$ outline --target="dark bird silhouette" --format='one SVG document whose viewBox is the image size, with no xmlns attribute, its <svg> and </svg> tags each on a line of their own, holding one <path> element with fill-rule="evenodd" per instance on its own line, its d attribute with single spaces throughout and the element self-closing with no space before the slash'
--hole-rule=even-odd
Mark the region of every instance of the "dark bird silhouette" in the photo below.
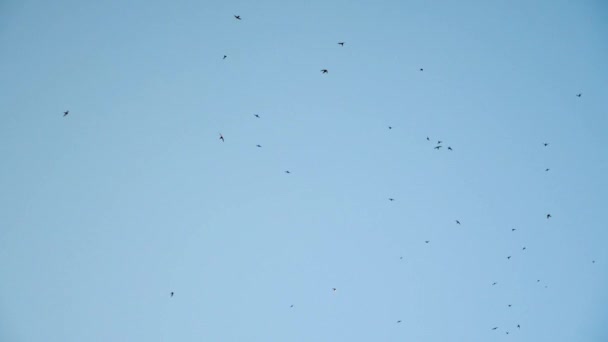
<svg viewBox="0 0 608 342">
<path fill-rule="evenodd" d="M 443 141 L 438 141 L 437 143 L 439 146 L 442 142 Z"/>
<path fill-rule="evenodd" d="M 548 219 L 552 217 L 551 214 L 547 214 L 546 217 Z"/>
<path fill-rule="evenodd" d="M 399 320 L 398 319 L 397 323 L 401 323 L 403 321 Z"/>
<path fill-rule="evenodd" d="M 227 58 L 227 55 L 223 55 L 223 60 Z"/>
<path fill-rule="evenodd" d="M 291 306 L 290 304 L 290 308 L 293 308 L 294 307 L 293 303 Z"/>
<path fill-rule="evenodd" d="M 522 250 L 526 250 L 526 249 L 525 245 L 522 249 Z"/>
<path fill-rule="evenodd" d="M 593 265 L 596 261 L 594 260 L 592 260 Z"/>
<path fill-rule="evenodd" d="M 404 258 L 401 256 L 400 259 L 401 260 Z"/>
<path fill-rule="evenodd" d="M 257 118 L 259 118 L 261 117 L 257 114 L 255 114 L 253 115 Z"/>
<path fill-rule="evenodd" d="M 492 286 L 496 285 L 497 283 L 498 282 L 494 282 L 493 284 L 492 282 Z"/>
<path fill-rule="evenodd" d="M 511 303 L 510 305 L 509 303 L 508 307 L 512 307 Z"/>
<path fill-rule="evenodd" d="M 425 69 L 421 68 L 420 67 L 419 71 L 423 71 Z"/>
<path fill-rule="evenodd" d="M 440 145 L 437 146 L 433 148 L 438 150 L 443 146 Z"/>
<path fill-rule="evenodd" d="M 492 330 L 497 330 L 498 328 L 499 327 L 496 327 L 492 328 Z"/>
<path fill-rule="evenodd" d="M 327 74 L 328 72 L 328 70 L 326 69 L 321 69 L 321 71 L 323 74 Z"/>
<path fill-rule="evenodd" d="M 507 336 L 509 333 L 507 330 L 506 332 Z"/>
<path fill-rule="evenodd" d="M 291 172 L 288 170 L 284 171 L 286 174 L 290 174 Z"/>
<path fill-rule="evenodd" d="M 345 46 L 344 45 L 345 42 L 338 42 L 337 44 L 341 46 Z"/>
<path fill-rule="evenodd" d="M 576 96 L 580 98 L 582 95 L 582 93 L 577 94 Z"/>
<path fill-rule="evenodd" d="M 263 147 L 262 146 L 258 144 L 259 145 L 255 145 L 259 148 Z"/>
<path fill-rule="evenodd" d="M 516 229 L 514 228 L 512 228 L 512 231 L 516 231 Z"/>
<path fill-rule="evenodd" d="M 170 297 L 173 297 L 174 296 L 174 292 L 170 292 Z"/>
<path fill-rule="evenodd" d="M 454 150 L 452 148 L 448 146 L 448 148 L 447 149 L 451 151 Z"/>
<path fill-rule="evenodd" d="M 511 257 L 512 256 L 508 256 L 507 259 L 510 259 Z"/>
<path fill-rule="evenodd" d="M 550 143 L 544 143 L 544 145 L 546 148 L 549 144 Z"/>
<path fill-rule="evenodd" d="M 427 136 L 426 140 L 429 141 L 430 141 L 430 138 Z"/>
<path fill-rule="evenodd" d="M 461 224 L 459 220 L 455 220 L 456 224 L 460 225 Z"/>
<path fill-rule="evenodd" d="M 551 169 L 548 168 L 544 170 L 546 171 L 544 172 L 547 172 Z"/>
<path fill-rule="evenodd" d="M 394 198 L 388 198 L 390 202 L 391 200 L 391 202 L 395 200 Z"/>
<path fill-rule="evenodd" d="M 537 283 L 541 281 L 539 280 L 537 280 Z"/>
<path fill-rule="evenodd" d="M 69 114 L 69 110 L 67 110 L 63 112 L 63 115 L 64 117 L 68 115 Z"/>
<path fill-rule="evenodd" d="M 520 327 L 519 323 L 517 326 L 518 330 Z"/>
<path fill-rule="evenodd" d="M 336 288 L 332 288 L 332 291 L 335 292 L 338 290 Z"/>
<path fill-rule="evenodd" d="M 431 240 L 427 240 L 424 242 L 428 244 L 430 241 Z"/>
<path fill-rule="evenodd" d="M 392 129 L 392 126 L 388 126 L 389 130 Z"/>
<path fill-rule="evenodd" d="M 234 16 L 237 20 L 241 20 L 241 19 L 240 15 L 234 15 Z"/>
<path fill-rule="evenodd" d="M 223 141 L 221 142 L 225 142 L 223 135 L 221 133 L 218 135 L 220 135 L 219 139 Z"/>
</svg>

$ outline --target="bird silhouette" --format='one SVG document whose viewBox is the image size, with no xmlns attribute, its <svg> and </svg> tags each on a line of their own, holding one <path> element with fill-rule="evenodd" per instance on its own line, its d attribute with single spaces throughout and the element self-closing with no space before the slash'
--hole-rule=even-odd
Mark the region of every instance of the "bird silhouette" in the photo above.
<svg viewBox="0 0 608 342">
<path fill-rule="evenodd" d="M 548 143 L 547 143 L 542 144 L 546 147 L 550 144 Z"/>
<path fill-rule="evenodd" d="M 321 69 L 321 71 L 323 74 L 327 74 L 328 72 L 328 70 L 326 69 Z"/>
<path fill-rule="evenodd" d="M 389 131 L 391 128 L 392 130 L 392 126 L 388 126 Z"/>
<path fill-rule="evenodd" d="M 253 115 L 257 118 L 259 118 L 261 117 L 257 114 L 255 114 Z"/>
<path fill-rule="evenodd" d="M 395 200 L 394 198 L 388 198 L 390 202 L 391 200 L 391 202 Z"/>
<path fill-rule="evenodd" d="M 455 220 L 456 224 L 460 225 L 461 224 L 459 220 Z"/>
<path fill-rule="evenodd" d="M 551 214 L 547 214 L 546 217 L 548 219 L 552 217 Z"/>
<path fill-rule="evenodd" d="M 519 323 L 517 326 L 518 330 L 520 327 Z"/>
<path fill-rule="evenodd" d="M 430 138 L 427 136 L 426 140 L 429 141 L 430 141 Z"/>
<path fill-rule="evenodd" d="M 337 44 L 341 46 L 345 46 L 344 45 L 345 42 L 338 42 Z"/>
<path fill-rule="evenodd" d="M 404 259 L 402 258 L 404 257 L 400 256 L 400 260 Z"/>
<path fill-rule="evenodd" d="M 259 148 L 263 147 L 262 146 L 258 144 L 259 145 L 255 145 Z"/>
<path fill-rule="evenodd" d="M 512 256 L 508 256 L 507 259 L 510 259 L 511 257 Z"/>
<path fill-rule="evenodd" d="M 433 148 L 438 150 L 443 146 L 440 145 L 437 146 Z"/>
<path fill-rule="evenodd" d="M 438 141 L 437 143 L 439 146 L 442 142 L 443 141 Z"/>
<path fill-rule="evenodd" d="M 522 249 L 522 250 L 526 250 L 526 249 L 525 245 Z"/>
<path fill-rule="evenodd" d="M 427 240 L 424 242 L 428 244 L 430 241 L 431 240 Z"/>
<path fill-rule="evenodd" d="M 509 303 L 508 307 L 512 307 L 511 303 L 510 305 Z"/>
<path fill-rule="evenodd" d="M 425 69 L 421 68 L 420 67 L 419 71 L 423 71 Z"/>
<path fill-rule="evenodd" d="M 582 93 L 577 94 L 576 96 L 580 98 L 582 95 Z"/>
<path fill-rule="evenodd" d="M 286 174 L 290 174 L 291 172 L 288 170 L 284 171 Z"/>
<path fill-rule="evenodd" d="M 545 172 L 547 172 L 551 169 L 547 168 L 546 167 Z"/>
<path fill-rule="evenodd" d="M 512 228 L 512 231 L 516 231 L 516 229 L 514 228 Z"/>
<path fill-rule="evenodd" d="M 227 58 L 227 55 L 223 55 L 223 59 L 222 57 L 223 60 Z"/>
<path fill-rule="evenodd" d="M 593 260 L 592 259 L 592 263 L 595 263 L 597 261 Z"/>
<path fill-rule="evenodd" d="M 332 288 L 332 290 L 334 293 L 338 290 L 336 288 Z"/>
<path fill-rule="evenodd" d="M 220 135 L 219 139 L 223 141 L 221 142 L 225 142 L 223 135 L 221 133 L 218 135 Z"/>
<path fill-rule="evenodd" d="M 290 308 L 293 308 L 294 307 L 293 303 L 291 306 L 290 304 Z"/>
<path fill-rule="evenodd" d="M 401 323 L 403 321 L 399 320 L 398 319 L 397 323 Z"/>
<path fill-rule="evenodd" d="M 63 117 L 67 116 L 69 114 L 69 110 L 67 110 L 63 112 Z"/>
<path fill-rule="evenodd" d="M 240 15 L 234 15 L 234 18 L 238 19 L 236 20 L 241 20 L 241 19 Z"/>
<path fill-rule="evenodd" d="M 448 148 L 447 149 L 451 151 L 454 150 L 452 148 L 448 146 Z"/>
<path fill-rule="evenodd" d="M 492 328 L 492 330 L 497 330 L 498 328 L 499 327 L 496 327 Z"/>
<path fill-rule="evenodd" d="M 170 292 L 170 297 L 173 297 L 174 296 L 174 292 Z"/>
<path fill-rule="evenodd" d="M 493 285 L 491 286 L 494 286 L 498 283 L 496 282 L 495 282 L 491 284 Z"/>
</svg>

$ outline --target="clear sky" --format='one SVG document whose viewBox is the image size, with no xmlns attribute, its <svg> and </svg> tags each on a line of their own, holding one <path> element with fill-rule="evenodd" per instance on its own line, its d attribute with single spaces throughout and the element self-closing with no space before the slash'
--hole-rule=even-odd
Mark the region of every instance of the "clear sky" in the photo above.
<svg viewBox="0 0 608 342">
<path fill-rule="evenodd" d="M 51 1 L 3 0 L 0 9 L 0 341 L 30 342 L 113 341 L 532 341 L 607 341 L 608 337 L 608 227 L 606 222 L 608 157 L 604 144 L 608 131 L 608 4 L 604 1 L 471 1 L 150 1 Z"/>
</svg>

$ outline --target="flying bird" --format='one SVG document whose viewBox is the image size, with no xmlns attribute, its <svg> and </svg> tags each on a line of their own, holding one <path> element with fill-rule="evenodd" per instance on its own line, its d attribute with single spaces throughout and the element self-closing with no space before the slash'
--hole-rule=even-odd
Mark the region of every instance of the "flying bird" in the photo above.
<svg viewBox="0 0 608 342">
<path fill-rule="evenodd" d="M 526 250 L 526 249 L 525 245 L 522 249 L 522 250 Z"/>
<path fill-rule="evenodd" d="M 593 260 L 592 259 L 592 263 L 595 263 L 597 261 Z"/>
<path fill-rule="evenodd" d="M 437 143 L 439 146 L 442 142 L 443 141 L 438 141 Z"/>
<path fill-rule="evenodd" d="M 389 131 L 391 128 L 392 130 L 392 126 L 388 126 Z"/>
<path fill-rule="evenodd" d="M 223 55 L 223 59 L 222 57 L 223 60 L 227 58 L 227 55 Z"/>
<path fill-rule="evenodd" d="M 577 94 L 576 96 L 580 98 L 582 95 L 582 93 Z"/>
<path fill-rule="evenodd" d="M 437 146 L 433 148 L 438 150 L 443 146 L 440 145 Z"/>
<path fill-rule="evenodd" d="M 520 327 L 519 323 L 517 326 L 518 330 Z"/>
<path fill-rule="evenodd" d="M 425 69 L 421 68 L 420 67 L 419 71 L 423 71 Z"/>
<path fill-rule="evenodd" d="M 345 46 L 344 45 L 345 42 L 338 42 L 337 44 L 341 46 Z"/>
<path fill-rule="evenodd" d="M 338 290 L 336 288 L 332 288 L 332 290 L 334 293 Z"/>
<path fill-rule="evenodd" d="M 545 172 L 547 172 L 551 169 L 547 168 L 546 167 Z"/>
<path fill-rule="evenodd" d="M 428 244 L 430 241 L 431 240 L 427 240 L 424 242 Z"/>
<path fill-rule="evenodd" d="M 447 149 L 451 151 L 454 150 L 452 148 L 448 146 L 448 148 Z"/>
<path fill-rule="evenodd" d="M 511 303 L 510 305 L 509 303 L 508 307 L 512 307 Z"/>
<path fill-rule="evenodd" d="M 257 114 L 255 114 L 253 115 L 257 118 L 259 118 L 261 117 Z"/>
<path fill-rule="evenodd" d="M 395 200 L 394 198 L 388 198 L 390 202 L 391 200 L 391 202 Z"/>
<path fill-rule="evenodd" d="M 493 284 L 492 282 L 492 286 L 496 285 L 497 283 L 498 282 L 494 282 Z"/>
<path fill-rule="evenodd" d="M 455 221 L 459 226 L 461 224 L 459 220 L 455 220 Z"/>
<path fill-rule="evenodd" d="M 429 141 L 430 141 L 430 138 L 427 136 L 426 140 Z"/>
<path fill-rule="evenodd" d="M 262 146 L 258 144 L 259 145 L 255 145 L 259 148 L 263 147 Z"/>
<path fill-rule="evenodd" d="M 234 15 L 234 16 L 237 20 L 241 20 L 241 19 L 240 15 Z"/>
<path fill-rule="evenodd" d="M 499 327 L 496 327 L 492 328 L 492 330 L 497 330 L 498 328 Z"/>
<path fill-rule="evenodd" d="M 170 292 L 170 297 L 173 297 L 174 296 L 174 292 Z"/>
<path fill-rule="evenodd" d="M 221 133 L 218 135 L 220 135 L 219 139 L 223 141 L 221 142 L 225 142 L 223 135 Z"/>
<path fill-rule="evenodd" d="M 516 231 L 516 229 L 514 228 L 512 228 L 512 231 Z"/>
<path fill-rule="evenodd" d="M 67 110 L 63 112 L 63 117 L 67 116 L 69 114 L 69 110 Z"/>
<path fill-rule="evenodd" d="M 542 144 L 546 147 L 550 144 L 548 143 L 547 143 Z"/>
<path fill-rule="evenodd" d="M 293 303 L 290 307 L 291 308 L 293 308 L 294 307 Z"/>
<path fill-rule="evenodd" d="M 552 217 L 551 214 L 547 214 L 546 217 L 548 219 Z"/>
<path fill-rule="evenodd" d="M 284 171 L 286 174 L 290 174 L 291 172 L 288 170 Z"/>
<path fill-rule="evenodd" d="M 508 256 L 507 259 L 510 259 L 511 257 L 512 256 Z"/>
<path fill-rule="evenodd" d="M 401 323 L 403 321 L 399 320 L 398 319 L 397 323 Z"/>
<path fill-rule="evenodd" d="M 328 72 L 328 70 L 326 69 L 321 69 L 322 74 L 327 74 Z"/>
</svg>

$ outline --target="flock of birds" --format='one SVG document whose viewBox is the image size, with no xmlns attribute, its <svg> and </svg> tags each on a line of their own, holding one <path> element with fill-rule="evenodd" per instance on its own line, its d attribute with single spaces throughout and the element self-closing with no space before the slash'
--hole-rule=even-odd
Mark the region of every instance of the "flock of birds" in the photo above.
<svg viewBox="0 0 608 342">
<path fill-rule="evenodd" d="M 433 149 L 440 150 L 443 146 L 444 148 L 443 141 L 438 140 Z M 225 138 L 222 133 L 219 133 L 219 139 L 221 142 L 225 142 Z M 319 70 L 323 74 L 328 74 L 329 70 L 324 68 Z M 63 118 L 70 114 L 70 110 L 63 111 Z M 235 20 L 241 21 L 242 19 L 240 15 L 234 15 Z M 345 41 L 341 41 L 336 44 L 344 48 Z M 499 330 L 499 326 L 494 326 L 490 330 L 495 331 Z M 547 212 L 546 217 L 547 220 L 552 218 L 551 214 Z M 516 324 L 513 328 L 521 329 L 521 324 Z M 336 293 L 338 288 L 331 288 L 332 293 Z M 169 296 L 174 298 L 175 292 L 171 291 Z M 447 150 L 452 151 L 454 150 L 451 146 L 447 146 Z M 456 225 L 461 225 L 460 220 L 455 220 Z M 223 55 L 222 60 L 228 59 L 228 55 Z M 253 114 L 255 118 L 260 118 L 260 114 Z M 285 170 L 284 174 L 290 174 L 291 170 Z M 493 282 L 490 286 L 496 286 L 499 282 Z M 505 329 L 504 331 L 506 335 L 510 334 L 509 330 Z M 576 97 L 581 98 L 583 93 L 578 93 Z M 548 148 L 549 143 L 545 142 L 543 146 Z M 396 199 L 391 197 L 387 199 L 392 202 Z M 428 245 L 431 241 L 426 239 L 424 242 Z M 432 140 L 427 135 L 426 140 L 430 142 Z M 395 322 L 398 324 L 402 323 L 402 319 Z M 393 126 L 388 126 L 389 131 L 393 129 Z M 423 67 L 418 69 L 420 72 L 424 71 Z M 526 246 L 522 247 L 522 251 L 526 251 Z M 512 256 L 510 255 L 506 257 L 509 261 Z M 261 149 L 261 145 L 257 144 L 256 147 Z M 507 307 L 511 308 L 513 304 L 508 304 Z M 541 280 L 537 278 L 537 283 L 541 283 Z M 292 303 L 289 308 L 295 308 Z M 545 172 L 551 171 L 546 167 Z M 511 231 L 515 232 L 516 228 L 512 228 Z M 596 260 L 591 260 L 594 265 Z M 399 258 L 403 260 L 403 257 Z M 547 288 L 546 284 L 544 288 Z"/>
</svg>

